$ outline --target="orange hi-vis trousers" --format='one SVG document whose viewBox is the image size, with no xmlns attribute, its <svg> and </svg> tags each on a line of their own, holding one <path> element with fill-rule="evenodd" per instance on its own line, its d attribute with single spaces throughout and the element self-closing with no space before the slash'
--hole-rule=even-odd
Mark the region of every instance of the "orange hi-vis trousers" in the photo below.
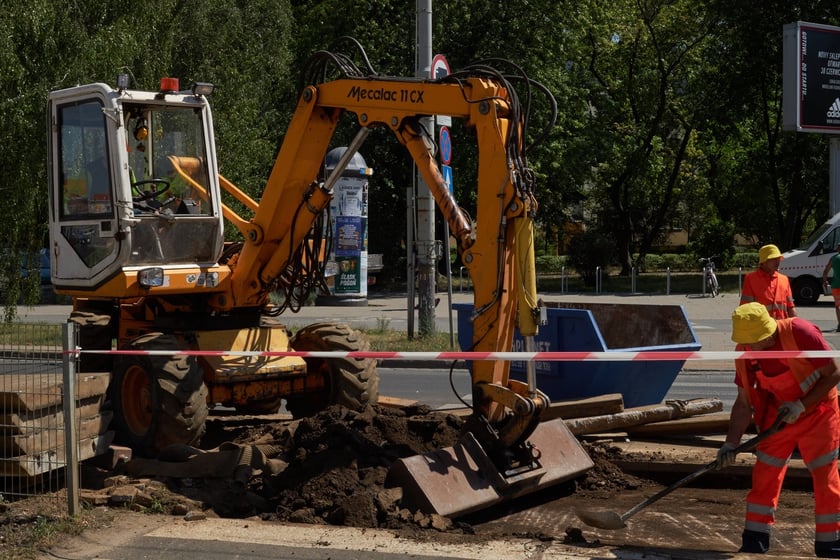
<svg viewBox="0 0 840 560">
<path fill-rule="evenodd" d="M 752 474 L 752 488 L 747 496 L 746 529 L 770 534 L 785 474 L 792 453 L 798 446 L 802 459 L 810 472 L 813 480 L 815 507 L 815 542 L 833 542 L 840 539 L 840 476 L 838 472 L 838 445 L 840 441 L 840 415 L 836 398 L 820 402 L 813 410 L 803 414 L 794 424 L 784 424 L 781 430 L 759 444 L 756 451 L 756 461 Z"/>
</svg>

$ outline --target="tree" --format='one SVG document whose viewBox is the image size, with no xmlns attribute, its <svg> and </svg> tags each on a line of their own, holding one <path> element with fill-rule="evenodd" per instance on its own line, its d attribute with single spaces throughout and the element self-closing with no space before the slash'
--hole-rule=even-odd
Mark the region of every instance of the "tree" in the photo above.
<svg viewBox="0 0 840 560">
<path fill-rule="evenodd" d="M 628 0 L 605 5 L 599 2 L 585 2 L 577 13 L 573 24 L 580 32 L 575 63 L 587 70 L 579 74 L 585 81 L 578 85 L 588 92 L 588 122 L 576 134 L 580 147 L 578 152 L 591 154 L 589 158 L 578 163 L 590 169 L 587 181 L 591 189 L 589 195 L 609 202 L 600 208 L 603 222 L 608 223 L 615 237 L 623 275 L 632 269 L 634 248 L 642 259 L 667 223 L 675 219 L 682 188 L 689 181 L 696 181 L 696 176 L 686 174 L 684 166 L 693 154 L 696 130 L 703 126 L 706 115 L 699 110 L 702 87 L 697 72 L 703 47 L 716 23 L 705 0 L 656 1 Z"/>
<path fill-rule="evenodd" d="M 708 147 L 709 173 L 716 185 L 715 192 L 721 193 L 716 203 L 723 219 L 734 221 L 739 232 L 756 235 L 760 243 L 773 242 L 785 249 L 796 245 L 809 230 L 827 217 L 827 154 L 825 138 L 817 134 L 801 134 L 782 130 L 782 28 L 784 24 L 802 20 L 837 25 L 836 3 L 819 0 L 792 3 L 781 0 L 773 0 L 759 4 L 743 2 L 720 2 L 720 23 L 705 58 L 709 63 L 703 76 L 717 96 L 718 110 L 705 143 Z"/>
</svg>

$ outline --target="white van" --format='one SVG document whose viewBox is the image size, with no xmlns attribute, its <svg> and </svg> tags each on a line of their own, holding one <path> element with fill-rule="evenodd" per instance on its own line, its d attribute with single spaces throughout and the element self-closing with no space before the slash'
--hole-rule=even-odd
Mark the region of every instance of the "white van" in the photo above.
<svg viewBox="0 0 840 560">
<path fill-rule="evenodd" d="M 785 252 L 778 271 L 790 277 L 793 295 L 797 305 L 814 304 L 824 292 L 822 284 L 822 273 L 830 257 L 836 253 L 836 249 L 840 241 L 840 212 L 823 224 L 798 248 Z"/>
</svg>

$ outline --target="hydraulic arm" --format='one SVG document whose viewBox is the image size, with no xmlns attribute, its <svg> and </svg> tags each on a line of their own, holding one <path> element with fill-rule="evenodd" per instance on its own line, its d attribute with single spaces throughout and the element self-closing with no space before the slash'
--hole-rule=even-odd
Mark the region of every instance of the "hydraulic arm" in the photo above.
<svg viewBox="0 0 840 560">
<path fill-rule="evenodd" d="M 475 287 L 474 351 L 497 351 L 511 348 L 516 323 L 526 337 L 536 334 L 537 303 L 534 272 L 532 219 L 537 208 L 522 154 L 523 118 L 510 93 L 499 83 L 487 78 L 469 77 L 440 81 L 381 79 L 340 79 L 304 89 L 258 208 L 246 231 L 247 241 L 232 273 L 232 296 L 218 295 L 213 302 L 221 308 L 246 306 L 259 302 L 288 264 L 294 248 L 303 242 L 314 220 L 330 202 L 332 185 L 315 181 L 342 112 L 353 112 L 362 131 L 377 126 L 388 127 L 408 150 L 428 185 L 456 241 L 463 262 L 469 270 Z M 430 148 L 431 136 L 418 125 L 421 116 L 443 114 L 466 120 L 466 125 L 474 131 L 478 145 L 477 213 L 474 223 L 459 207 L 446 186 Z M 508 362 L 477 361 L 473 367 L 474 402 L 485 417 L 493 423 L 512 411 L 513 418 L 499 436 L 505 446 L 512 446 L 525 439 L 547 404 L 545 397 L 524 384 L 508 379 Z"/>
</svg>

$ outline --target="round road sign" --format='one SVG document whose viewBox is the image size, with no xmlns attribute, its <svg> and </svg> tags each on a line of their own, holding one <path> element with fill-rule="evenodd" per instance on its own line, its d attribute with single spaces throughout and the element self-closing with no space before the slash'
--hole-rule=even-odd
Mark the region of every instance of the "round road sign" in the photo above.
<svg viewBox="0 0 840 560">
<path fill-rule="evenodd" d="M 439 139 L 440 157 L 443 164 L 447 165 L 451 164 L 452 148 L 451 138 L 448 127 L 442 125 L 439 132 Z"/>
<path fill-rule="evenodd" d="M 450 72 L 450 68 L 446 58 L 442 55 L 438 54 L 433 57 L 433 59 L 430 70 L 430 77 L 433 79 L 438 79 L 447 76 Z"/>
</svg>

